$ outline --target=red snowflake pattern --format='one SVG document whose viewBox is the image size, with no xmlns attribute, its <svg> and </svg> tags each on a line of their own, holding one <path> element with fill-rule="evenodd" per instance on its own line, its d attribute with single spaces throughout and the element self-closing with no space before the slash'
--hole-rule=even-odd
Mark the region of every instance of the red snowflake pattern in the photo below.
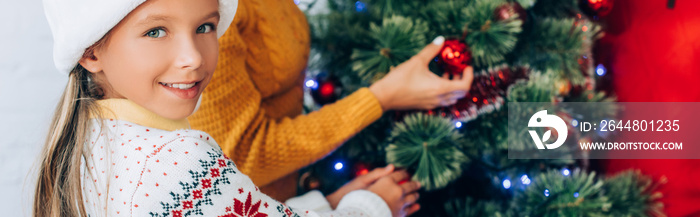
<svg viewBox="0 0 700 217">
<path fill-rule="evenodd" d="M 250 192 L 249 192 L 245 201 L 243 202 L 234 197 L 234 204 L 232 210 L 230 206 L 226 208 L 227 213 L 218 217 L 267 217 L 268 215 L 259 211 L 260 206 L 261 204 L 261 200 L 259 200 L 253 204 L 252 201 L 252 196 Z"/>
<path fill-rule="evenodd" d="M 212 187 L 211 186 L 211 179 L 203 179 L 201 183 L 202 183 L 202 186 L 204 189 Z"/>
<path fill-rule="evenodd" d="M 193 198 L 196 199 L 201 199 L 203 195 L 202 196 L 202 191 L 198 189 L 196 190 L 194 190 L 193 193 Z"/>
<path fill-rule="evenodd" d="M 214 178 L 221 176 L 220 175 L 219 169 L 217 168 L 212 168 L 211 171 L 211 176 Z"/>
<path fill-rule="evenodd" d="M 184 201 L 183 204 L 183 208 L 185 209 L 189 209 L 193 208 L 193 202 L 191 201 Z"/>
</svg>

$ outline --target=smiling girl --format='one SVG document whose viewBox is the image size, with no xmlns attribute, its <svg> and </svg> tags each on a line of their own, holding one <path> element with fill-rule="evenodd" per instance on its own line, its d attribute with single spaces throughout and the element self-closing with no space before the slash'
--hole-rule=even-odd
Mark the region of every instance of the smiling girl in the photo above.
<svg viewBox="0 0 700 217">
<path fill-rule="evenodd" d="M 322 213 L 293 209 L 266 196 L 224 155 L 215 141 L 207 133 L 190 129 L 186 118 L 196 110 L 202 92 L 211 79 L 217 64 L 218 46 L 217 38 L 223 34 L 231 22 L 236 11 L 237 1 L 217 0 L 131 0 L 107 1 L 80 0 L 44 0 L 44 7 L 55 39 L 54 60 L 60 72 L 68 74 L 69 81 L 55 114 L 42 156 L 33 210 L 34 216 L 322 216 L 330 215 L 399 216 L 413 211 L 402 209 L 417 199 L 418 184 L 396 184 L 406 177 L 405 173 L 392 173 L 377 180 L 366 190 L 357 190 L 346 194 L 335 210 Z"/>
</svg>

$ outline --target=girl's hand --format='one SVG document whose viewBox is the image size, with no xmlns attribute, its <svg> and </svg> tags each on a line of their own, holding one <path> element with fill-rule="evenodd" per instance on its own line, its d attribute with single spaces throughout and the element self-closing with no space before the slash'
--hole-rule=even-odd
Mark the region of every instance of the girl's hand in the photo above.
<svg viewBox="0 0 700 217">
<path fill-rule="evenodd" d="M 394 217 L 402 217 L 410 215 L 416 212 L 420 209 L 419 205 L 415 203 L 419 197 L 419 195 L 416 191 L 420 188 L 419 182 L 412 181 L 408 181 L 402 184 L 397 184 L 403 180 L 408 179 L 409 175 L 404 171 L 396 171 L 387 176 L 382 177 L 368 188 L 368 190 L 380 196 L 387 204 L 391 210 Z"/>
<path fill-rule="evenodd" d="M 340 201 L 346 194 L 355 190 L 367 189 L 368 187 L 379 179 L 392 173 L 394 169 L 394 165 L 389 165 L 382 168 L 377 168 L 366 174 L 357 177 L 326 197 L 332 209 L 336 209 L 337 206 Z"/>
<path fill-rule="evenodd" d="M 473 78 L 473 67 L 467 67 L 461 76 L 457 76 L 452 80 L 447 79 L 448 72 L 442 78 L 434 74 L 428 69 L 428 65 L 440 51 L 445 40 L 443 36 L 438 36 L 432 43 L 427 46 L 416 55 L 407 61 L 402 63 L 392 70 L 384 77 L 370 86 L 370 90 L 376 96 L 384 110 L 431 109 L 441 106 L 448 106 L 454 104 L 459 99 L 465 96 L 471 85 Z"/>
</svg>

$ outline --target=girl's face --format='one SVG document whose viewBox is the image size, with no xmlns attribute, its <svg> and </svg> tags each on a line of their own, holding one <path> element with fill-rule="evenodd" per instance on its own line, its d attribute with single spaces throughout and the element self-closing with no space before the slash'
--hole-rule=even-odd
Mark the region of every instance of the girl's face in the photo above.
<svg viewBox="0 0 700 217">
<path fill-rule="evenodd" d="M 93 56 L 79 61 L 82 66 L 95 74 L 95 78 L 104 90 L 105 98 L 123 98 L 128 99 L 153 112 L 166 118 L 175 119 L 185 118 L 192 113 L 202 92 L 209 82 L 216 67 L 218 51 L 218 46 L 216 28 L 219 21 L 218 0 L 148 0 L 134 10 L 112 29 L 105 44 L 95 49 Z"/>
</svg>

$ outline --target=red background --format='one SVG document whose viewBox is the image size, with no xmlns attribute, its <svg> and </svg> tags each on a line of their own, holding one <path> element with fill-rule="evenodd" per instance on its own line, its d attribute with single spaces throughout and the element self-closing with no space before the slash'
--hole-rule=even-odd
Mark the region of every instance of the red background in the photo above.
<svg viewBox="0 0 700 217">
<path fill-rule="evenodd" d="M 596 60 L 605 65 L 609 70 L 604 80 L 611 84 L 620 102 L 700 102 L 700 1 L 692 0 L 676 0 L 674 9 L 667 8 L 667 0 L 615 0 L 612 12 L 602 20 L 605 26 L 606 35 L 595 45 Z M 610 175 L 625 169 L 636 168 L 658 180 L 662 175 L 668 179 L 668 183 L 661 186 L 665 211 L 670 216 L 700 216 L 700 160 L 607 160 L 602 163 L 603 169 Z M 689 129 L 695 131 L 700 131 L 700 129 Z"/>
</svg>

